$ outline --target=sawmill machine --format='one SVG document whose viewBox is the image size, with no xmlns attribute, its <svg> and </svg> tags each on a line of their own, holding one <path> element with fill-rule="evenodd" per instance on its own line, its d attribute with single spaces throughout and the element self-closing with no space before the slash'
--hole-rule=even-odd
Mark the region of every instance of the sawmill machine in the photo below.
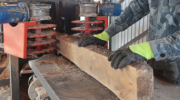
<svg viewBox="0 0 180 100">
<path fill-rule="evenodd" d="M 57 27 L 56 26 L 55 24 L 50 24 L 42 22 L 41 21 L 47 20 L 51 20 L 50 14 L 51 4 L 37 3 L 20 3 L 16 4 L 5 4 L 0 6 L 0 16 L 1 14 L 0 20 L 0 24 L 3 24 L 4 45 L 4 52 L 8 54 L 13 55 L 17 57 L 25 59 L 26 58 L 32 57 L 35 55 L 46 53 L 50 52 L 55 50 L 57 48 L 53 45 L 56 41 L 56 40 L 52 38 L 58 33 L 53 29 Z"/>
<path fill-rule="evenodd" d="M 57 24 L 47 23 L 48 20 L 51 20 L 50 14 L 50 10 L 52 6 L 51 4 L 34 2 L 29 3 L 19 2 L 21 3 L 13 4 L 1 4 L 0 9 L 0 24 L 3 24 L 4 50 L 5 53 L 24 59 L 32 57 L 35 55 L 46 53 L 56 50 L 56 48 L 53 44 L 57 41 L 52 37 L 58 33 L 55 31 Z M 74 36 L 81 38 L 85 36 L 96 34 L 101 32 L 106 28 L 108 27 L 108 16 L 116 16 L 120 15 L 121 11 L 121 4 L 117 3 L 99 3 L 92 2 L 90 3 L 80 3 L 80 17 L 85 17 L 85 20 L 80 20 L 72 21 L 72 23 L 83 24 L 81 27 L 77 27 L 73 28 L 71 27 L 73 31 L 80 31 L 80 34 L 75 34 Z"/>
<path fill-rule="evenodd" d="M 52 20 L 51 11 L 55 14 L 61 14 L 63 10 L 53 9 L 58 11 L 52 11 L 53 4 L 47 2 L 41 3 L 36 1 L 41 1 L 39 0 L 34 0 L 35 2 L 21 2 L 10 4 L 12 3 L 6 3 L 0 4 L 0 35 L 4 43 L 4 52 L 13 56 L 24 59 L 31 58 L 37 55 L 46 53 L 50 53 L 56 50 L 55 44 L 57 41 L 54 37 L 58 34 L 57 30 L 61 24 L 59 24 L 59 20 L 54 24 L 49 20 Z M 106 28 L 108 27 L 108 16 L 119 16 L 121 12 L 121 3 L 108 3 L 92 2 L 86 3 L 88 2 L 78 2 L 80 13 L 78 17 L 85 17 L 84 20 L 78 20 L 72 21 L 78 18 L 71 18 L 75 16 L 71 16 L 69 19 L 70 14 L 77 12 L 69 12 L 65 9 L 66 13 L 63 17 L 57 16 L 56 15 L 56 19 L 63 19 L 65 30 L 65 32 L 70 35 L 69 30 L 76 31 L 73 35 L 78 38 L 82 38 L 82 37 L 100 33 Z M 29 97 L 33 100 L 38 97 L 38 92 L 34 89 L 38 88 L 34 84 L 42 85 L 41 84 L 38 79 L 33 75 L 32 81 L 29 82 Z M 18 70 L 14 75 L 11 66 L 11 85 L 12 91 L 17 88 L 12 85 L 18 83 L 17 81 L 13 81 L 12 77 L 16 75 L 18 80 L 19 76 Z M 12 97 L 16 97 L 19 93 L 12 93 Z M 74 27 L 75 25 L 71 23 L 80 24 L 80 27 Z M 44 98 L 49 97 L 45 91 Z M 23 1 L 29 1 L 27 0 L 20 0 Z M 69 25 L 68 21 L 71 22 Z M 1 27 L 2 27 L 3 25 L 3 31 Z M 40 87 L 44 90 L 42 86 Z M 77 32 L 81 32 L 77 34 Z M 71 3 L 71 2 L 65 1 Z M 64 8 L 60 7 L 58 8 Z"/>
<path fill-rule="evenodd" d="M 119 16 L 121 13 L 121 4 L 119 3 L 103 3 L 97 2 L 99 3 L 92 2 L 90 3 L 81 3 L 79 4 L 80 8 L 80 12 L 79 16 L 81 17 L 85 17 L 84 20 L 76 20 L 71 22 L 77 24 L 81 24 L 81 26 L 79 27 L 75 27 L 71 29 L 74 31 L 80 31 L 80 33 L 74 34 L 75 37 L 80 38 L 87 36 L 96 34 L 100 33 L 105 29 L 108 27 L 108 17 L 111 16 Z"/>
</svg>

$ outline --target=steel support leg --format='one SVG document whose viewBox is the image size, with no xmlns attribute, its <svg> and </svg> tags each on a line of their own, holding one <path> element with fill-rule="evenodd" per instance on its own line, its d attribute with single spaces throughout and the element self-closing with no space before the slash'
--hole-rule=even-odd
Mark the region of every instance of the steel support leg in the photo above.
<svg viewBox="0 0 180 100">
<path fill-rule="evenodd" d="M 9 55 L 9 60 L 10 58 L 9 62 L 10 60 L 10 79 L 11 93 L 12 100 L 20 100 L 20 81 L 19 77 L 20 79 L 19 74 L 19 58 L 15 57 L 16 56 Z"/>
</svg>

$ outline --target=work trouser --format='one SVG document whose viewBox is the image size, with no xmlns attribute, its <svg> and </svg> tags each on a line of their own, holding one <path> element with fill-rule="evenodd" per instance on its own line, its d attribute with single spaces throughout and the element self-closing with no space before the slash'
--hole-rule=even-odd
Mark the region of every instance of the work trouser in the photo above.
<svg viewBox="0 0 180 100">
<path fill-rule="evenodd" d="M 156 62 L 153 58 L 153 60 L 151 60 L 147 63 L 154 69 L 155 74 L 158 74 L 166 78 L 170 81 L 177 85 L 180 85 L 180 60 L 169 61 L 171 60 L 160 61 Z"/>
</svg>

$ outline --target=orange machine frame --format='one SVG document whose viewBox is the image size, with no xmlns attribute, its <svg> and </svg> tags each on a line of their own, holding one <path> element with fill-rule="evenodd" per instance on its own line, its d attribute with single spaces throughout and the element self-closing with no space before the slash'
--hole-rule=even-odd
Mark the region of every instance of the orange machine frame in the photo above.
<svg viewBox="0 0 180 100">
<path fill-rule="evenodd" d="M 106 16 L 98 16 L 97 15 L 96 20 L 103 20 L 105 25 L 104 28 L 106 29 L 108 26 L 108 17 Z"/>
<path fill-rule="evenodd" d="M 21 58 L 25 59 L 26 57 L 27 59 L 27 30 L 29 26 L 35 26 L 36 24 L 36 22 L 21 22 L 16 26 L 12 26 L 9 24 L 4 24 L 3 27 L 4 31 L 3 29 L 4 33 L 4 52 L 11 55 Z"/>
</svg>

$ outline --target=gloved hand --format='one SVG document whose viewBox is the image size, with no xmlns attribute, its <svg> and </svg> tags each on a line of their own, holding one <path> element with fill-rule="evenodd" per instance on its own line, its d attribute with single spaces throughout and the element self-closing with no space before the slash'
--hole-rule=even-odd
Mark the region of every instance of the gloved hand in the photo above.
<svg viewBox="0 0 180 100">
<path fill-rule="evenodd" d="M 111 66 L 115 69 L 121 68 L 119 69 L 121 69 L 125 67 L 131 63 L 133 61 L 146 61 L 151 59 L 154 58 L 154 55 L 152 51 L 149 43 L 147 42 L 145 43 L 144 43 L 136 45 L 131 46 L 128 48 L 124 49 L 120 49 L 116 51 L 109 56 L 108 60 L 111 61 Z"/>
<path fill-rule="evenodd" d="M 105 31 L 101 33 L 96 35 L 84 37 L 78 42 L 78 46 L 80 47 L 84 47 L 91 44 L 96 44 L 100 45 L 105 46 L 105 45 L 109 39 L 109 36 Z"/>
</svg>

